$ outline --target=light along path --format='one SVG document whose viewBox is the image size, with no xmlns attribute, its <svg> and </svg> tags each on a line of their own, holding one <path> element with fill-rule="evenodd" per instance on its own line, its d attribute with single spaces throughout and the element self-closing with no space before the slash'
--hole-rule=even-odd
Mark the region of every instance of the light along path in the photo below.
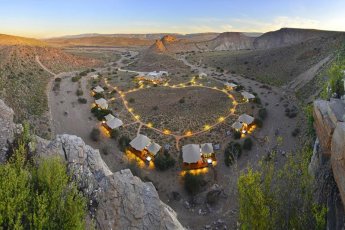
<svg viewBox="0 0 345 230">
<path fill-rule="evenodd" d="M 105 78 L 105 83 L 108 88 L 112 88 L 117 91 L 120 95 L 120 97 L 110 99 L 114 100 L 121 97 L 122 102 L 126 109 L 132 116 L 136 121 L 136 122 L 131 123 L 124 126 L 128 126 L 134 124 L 139 124 L 139 129 L 138 127 L 137 134 L 141 133 L 140 132 L 142 127 L 144 126 L 161 134 L 171 136 L 175 138 L 176 142 L 176 147 L 179 151 L 179 141 L 184 138 L 195 136 L 208 132 L 212 129 L 221 124 L 225 122 L 228 118 L 233 116 L 238 117 L 238 116 L 235 112 L 238 105 L 244 103 L 238 103 L 232 94 L 228 93 L 227 89 L 220 89 L 216 87 L 203 86 L 202 84 L 196 84 L 194 79 L 188 82 L 170 86 L 167 82 L 161 86 L 170 88 L 177 89 L 192 87 L 196 87 L 205 88 L 213 90 L 216 90 L 225 94 L 232 100 L 233 107 L 229 111 L 231 112 L 226 116 L 222 117 L 221 116 L 217 122 L 211 125 L 205 125 L 204 129 L 199 131 L 195 132 L 188 131 L 185 135 L 181 135 L 173 133 L 169 130 L 163 130 L 156 128 L 150 123 L 146 123 L 141 120 L 139 115 L 134 114 L 133 109 L 128 106 L 128 102 L 125 98 L 125 94 L 135 92 L 146 88 L 142 87 L 135 89 L 131 89 L 126 92 L 120 91 L 116 86 L 112 86 Z M 189 83 L 193 85 L 185 85 Z M 150 87 L 145 87 L 148 88 Z"/>
</svg>

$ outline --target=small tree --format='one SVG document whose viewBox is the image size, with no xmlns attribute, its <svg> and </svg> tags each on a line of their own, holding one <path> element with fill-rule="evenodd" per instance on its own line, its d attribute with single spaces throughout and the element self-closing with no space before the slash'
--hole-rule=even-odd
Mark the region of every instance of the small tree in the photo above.
<svg viewBox="0 0 345 230">
<path fill-rule="evenodd" d="M 119 147 L 121 151 L 126 151 L 124 150 L 128 147 L 131 140 L 129 140 L 131 139 L 127 136 L 124 135 L 120 137 L 118 141 Z"/>
<path fill-rule="evenodd" d="M 184 186 L 187 192 L 191 195 L 195 195 L 200 192 L 202 186 L 205 182 L 202 175 L 201 174 L 197 175 L 190 174 L 188 171 L 185 175 L 184 180 Z"/>
<path fill-rule="evenodd" d="M 99 141 L 100 137 L 100 130 L 96 128 L 93 128 L 90 134 L 91 141 L 92 140 L 96 142 Z"/>
<path fill-rule="evenodd" d="M 249 137 L 245 139 L 243 145 L 243 149 L 247 150 L 251 150 L 252 148 L 253 143 L 251 138 Z"/>
<path fill-rule="evenodd" d="M 170 154 L 167 152 L 162 153 L 164 154 L 159 154 L 159 153 L 155 156 L 154 163 L 156 168 L 161 171 L 164 171 L 174 166 L 176 162 L 174 158 L 172 158 Z"/>
</svg>

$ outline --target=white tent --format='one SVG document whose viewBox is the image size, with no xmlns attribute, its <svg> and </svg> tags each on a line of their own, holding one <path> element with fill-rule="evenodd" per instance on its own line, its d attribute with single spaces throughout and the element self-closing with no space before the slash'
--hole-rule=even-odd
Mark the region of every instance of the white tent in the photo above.
<svg viewBox="0 0 345 230">
<path fill-rule="evenodd" d="M 253 123 L 254 119 L 252 116 L 245 114 L 243 114 L 239 116 L 238 121 L 239 122 L 249 125 Z"/>
<path fill-rule="evenodd" d="M 240 93 L 242 94 L 242 96 L 246 99 L 248 100 L 253 99 L 256 97 L 254 95 L 249 93 L 245 91 L 244 91 Z"/>
<path fill-rule="evenodd" d="M 186 163 L 196 163 L 201 159 L 200 146 L 197 144 L 189 144 L 182 147 L 183 158 L 183 162 Z"/>
<path fill-rule="evenodd" d="M 151 140 L 146 136 L 141 134 L 138 134 L 136 138 L 135 138 L 130 142 L 130 146 L 139 151 L 141 151 L 150 144 Z"/>
<path fill-rule="evenodd" d="M 107 120 L 106 125 L 111 129 L 115 129 L 123 125 L 123 123 L 120 119 L 116 118 L 113 119 L 108 121 Z"/>
<path fill-rule="evenodd" d="M 199 73 L 199 77 L 207 77 L 207 74 L 202 72 L 203 73 Z"/>
<path fill-rule="evenodd" d="M 153 142 L 147 147 L 147 149 L 152 155 L 156 155 L 159 151 L 161 148 L 162 147 L 158 144 Z"/>
<path fill-rule="evenodd" d="M 237 121 L 232 125 L 232 128 L 236 130 L 240 130 L 243 126 L 243 124 L 241 122 Z"/>
<path fill-rule="evenodd" d="M 115 117 L 111 114 L 109 114 L 105 116 L 105 120 L 108 121 L 115 119 Z"/>
<path fill-rule="evenodd" d="M 226 81 L 225 86 L 226 86 L 230 88 L 235 88 L 238 86 L 236 84 L 227 82 Z"/>
<path fill-rule="evenodd" d="M 205 144 L 201 144 L 201 153 L 204 154 L 209 154 L 214 153 L 213 147 L 212 143 L 203 143 Z"/>
<path fill-rule="evenodd" d="M 95 102 L 97 106 L 103 109 L 108 109 L 108 105 L 107 101 L 103 98 L 99 98 L 101 99 L 95 100 Z"/>
<path fill-rule="evenodd" d="M 100 93 L 104 92 L 104 89 L 102 87 L 98 86 L 97 86 L 92 90 L 96 93 Z"/>
</svg>

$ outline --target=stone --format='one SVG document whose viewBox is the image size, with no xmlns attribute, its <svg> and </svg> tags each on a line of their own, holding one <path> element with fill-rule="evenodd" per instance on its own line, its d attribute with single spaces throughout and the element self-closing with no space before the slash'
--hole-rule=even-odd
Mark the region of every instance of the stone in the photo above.
<svg viewBox="0 0 345 230">
<path fill-rule="evenodd" d="M 4 102 L 4 101 L 0 100 L 0 163 L 1 163 L 5 162 L 6 158 L 6 154 L 8 150 L 8 143 L 12 143 L 15 134 L 20 128 L 14 124 L 13 120 L 14 114 L 13 110 L 7 106 Z"/>
</svg>

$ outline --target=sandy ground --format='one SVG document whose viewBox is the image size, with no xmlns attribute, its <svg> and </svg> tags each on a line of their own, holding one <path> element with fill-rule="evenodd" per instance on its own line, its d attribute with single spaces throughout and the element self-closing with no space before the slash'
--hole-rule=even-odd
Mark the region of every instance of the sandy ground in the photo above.
<svg viewBox="0 0 345 230">
<path fill-rule="evenodd" d="M 236 229 L 238 212 L 237 193 L 236 187 L 238 174 L 249 165 L 256 167 L 259 160 L 266 155 L 268 151 L 275 147 L 279 150 L 277 164 L 280 164 L 284 159 L 284 153 L 295 150 L 298 145 L 298 138 L 292 137 L 291 133 L 296 127 L 300 125 L 298 117 L 292 119 L 285 116 L 285 110 L 284 103 L 294 104 L 294 99 L 282 90 L 274 87 L 270 89 L 260 87 L 262 84 L 252 80 L 227 74 L 221 76 L 217 76 L 218 79 L 230 80 L 234 80 L 249 89 L 250 88 L 259 95 L 268 112 L 268 116 L 265 121 L 263 128 L 255 131 L 253 135 L 254 145 L 252 150 L 244 153 L 236 165 L 229 168 L 224 165 L 223 152 L 227 143 L 231 141 L 230 137 L 225 135 L 220 141 L 222 149 L 216 152 L 218 161 L 217 165 L 214 169 L 210 169 L 205 176 L 207 183 L 205 190 L 214 184 L 218 184 L 224 189 L 225 197 L 220 199 L 217 205 L 212 207 L 208 206 L 203 203 L 191 208 L 186 208 L 186 203 L 191 200 L 184 190 L 179 166 L 165 172 L 160 172 L 147 168 L 140 169 L 140 177 L 148 181 L 152 181 L 156 187 L 162 200 L 169 205 L 178 213 L 178 217 L 183 225 L 192 229 L 203 229 L 205 225 L 208 225 L 220 219 L 226 223 L 228 229 Z M 73 83 L 70 78 L 73 74 L 65 74 L 60 86 L 60 92 L 56 93 L 52 91 L 49 92 L 49 100 L 52 114 L 54 129 L 56 134 L 64 134 L 62 133 L 74 134 L 83 138 L 85 142 L 95 148 L 102 149 L 107 146 L 110 150 L 107 155 L 101 155 L 112 171 L 117 171 L 126 167 L 126 163 L 116 145 L 115 141 L 103 136 L 101 141 L 96 143 L 89 139 L 89 135 L 93 127 L 99 127 L 100 123 L 94 118 L 90 112 L 90 104 L 93 100 L 89 94 L 90 90 L 87 85 L 88 77 L 81 78 L 81 86 L 84 92 L 83 97 L 88 100 L 88 104 L 79 104 L 77 101 L 76 91 L 78 87 L 78 83 Z M 210 78 L 214 72 L 190 65 L 182 56 L 182 60 L 193 69 L 197 69 L 201 72 L 206 72 Z M 173 200 L 171 194 L 173 191 L 178 192 L 181 196 L 180 200 Z M 278 146 L 277 139 L 278 135 L 284 141 Z M 118 67 L 122 67 L 122 58 L 117 62 Z M 286 98 L 283 103 L 280 98 Z"/>
</svg>

